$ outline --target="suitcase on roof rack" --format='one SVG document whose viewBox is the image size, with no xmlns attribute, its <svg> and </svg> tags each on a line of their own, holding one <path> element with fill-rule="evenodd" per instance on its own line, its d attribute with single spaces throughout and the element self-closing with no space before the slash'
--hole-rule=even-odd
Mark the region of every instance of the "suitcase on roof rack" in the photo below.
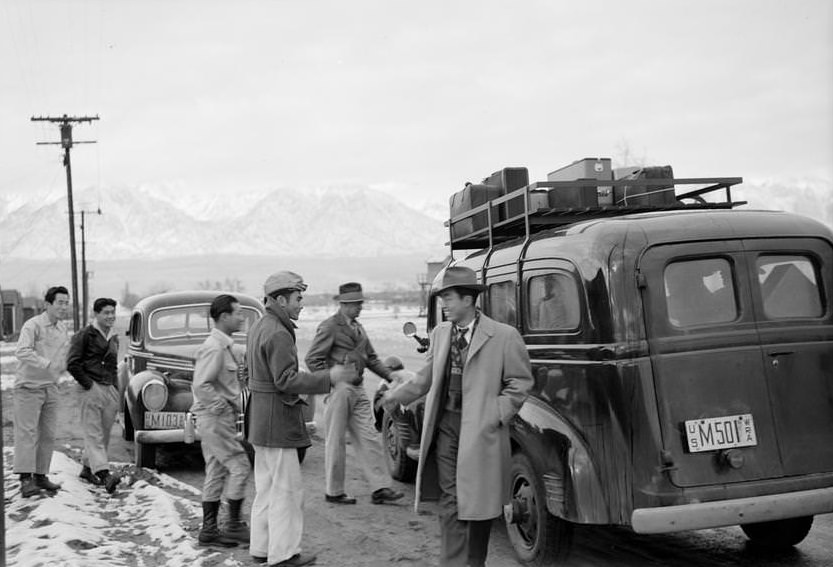
<svg viewBox="0 0 833 567">
<path fill-rule="evenodd" d="M 614 203 L 619 206 L 664 206 L 677 204 L 674 183 L 651 186 L 619 186 L 614 188 Z M 673 180 L 673 168 L 669 165 L 664 166 L 654 166 L 617 168 L 614 172 L 615 179 L 622 180 L 657 179 L 668 179 Z"/>
<path fill-rule="evenodd" d="M 503 195 L 503 190 L 499 187 L 481 184 L 467 184 L 464 189 L 452 195 L 450 199 L 450 219 L 471 210 Z M 488 219 L 487 212 L 485 211 L 451 225 L 452 238 L 461 238 L 488 226 Z M 494 215 L 492 220 L 493 224 L 499 220 Z"/>
<path fill-rule="evenodd" d="M 547 181 L 571 181 L 583 179 L 612 180 L 613 178 L 610 158 L 586 158 L 576 161 L 569 165 L 550 172 L 547 177 Z M 587 206 L 591 207 L 613 205 L 613 196 L 611 187 L 591 187 L 587 186 L 573 191 L 567 190 L 572 194 L 558 195 L 565 189 L 553 189 L 556 193 L 555 197 L 551 197 L 551 202 L 560 203 L 564 201 L 571 203 L 581 203 L 573 205 L 559 204 L 558 208 Z M 591 189 L 598 196 L 594 199 L 590 195 Z"/>
</svg>

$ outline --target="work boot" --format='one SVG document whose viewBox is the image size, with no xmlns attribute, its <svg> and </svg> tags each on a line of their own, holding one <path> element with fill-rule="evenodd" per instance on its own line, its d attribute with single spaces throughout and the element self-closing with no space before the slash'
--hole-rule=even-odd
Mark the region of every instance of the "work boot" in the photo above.
<svg viewBox="0 0 833 567">
<path fill-rule="evenodd" d="M 32 474 L 25 473 L 20 475 L 21 485 L 21 496 L 24 498 L 28 498 L 32 496 L 40 494 L 41 490 Z"/>
<path fill-rule="evenodd" d="M 35 481 L 38 487 L 51 492 L 57 492 L 61 487 L 61 485 L 54 483 L 49 480 L 45 474 L 40 474 L 36 473 L 34 476 Z"/>
<path fill-rule="evenodd" d="M 93 485 L 98 486 L 102 485 L 101 479 L 93 473 L 89 466 L 84 466 L 79 474 L 79 477 Z"/>
<path fill-rule="evenodd" d="M 105 469 L 97 472 L 96 474 L 100 480 L 100 484 L 103 485 L 109 494 L 113 494 L 115 491 L 117 486 L 120 482 L 120 477 L 116 475 L 111 474 L 109 470 Z"/>
<path fill-rule="evenodd" d="M 202 502 L 203 512 L 203 524 L 198 536 L 198 541 L 200 545 L 208 546 L 235 547 L 238 545 L 237 541 L 228 537 L 219 530 L 217 524 L 217 518 L 220 505 L 220 501 Z"/>
<path fill-rule="evenodd" d="M 250 539 L 250 532 L 249 528 L 245 522 L 241 520 L 241 511 L 243 499 L 237 500 L 228 500 L 229 510 L 229 517 L 224 531 L 224 535 L 241 543 L 249 543 Z"/>
</svg>

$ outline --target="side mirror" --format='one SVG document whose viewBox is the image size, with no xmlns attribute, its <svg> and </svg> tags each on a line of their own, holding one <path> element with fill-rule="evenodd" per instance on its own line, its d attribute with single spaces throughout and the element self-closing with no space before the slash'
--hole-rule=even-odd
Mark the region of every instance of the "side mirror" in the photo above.
<svg viewBox="0 0 833 567">
<path fill-rule="evenodd" d="M 420 346 L 417 348 L 417 352 L 423 353 L 426 352 L 430 344 L 429 339 L 420 337 L 416 334 L 416 325 L 411 322 L 406 322 L 403 326 L 403 334 L 408 337 L 412 338 L 418 342 Z"/>
</svg>

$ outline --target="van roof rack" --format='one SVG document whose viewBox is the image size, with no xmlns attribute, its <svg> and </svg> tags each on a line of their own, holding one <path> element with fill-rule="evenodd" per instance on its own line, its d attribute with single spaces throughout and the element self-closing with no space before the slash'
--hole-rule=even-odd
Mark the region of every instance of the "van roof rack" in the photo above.
<svg viewBox="0 0 833 567">
<path fill-rule="evenodd" d="M 528 236 L 540 231 L 587 220 L 616 217 L 629 214 L 656 211 L 705 209 L 727 209 L 746 204 L 746 201 L 732 201 L 730 188 L 743 182 L 742 177 L 725 177 L 727 178 L 632 179 L 607 180 L 583 179 L 572 181 L 543 181 L 530 184 L 451 218 L 445 224 L 449 230 L 450 241 L 446 243 L 451 250 L 482 249 L 506 241 Z M 530 210 L 530 191 L 540 190 L 594 187 L 667 188 L 677 185 L 695 185 L 699 187 L 676 196 L 677 203 L 660 205 L 641 204 L 637 205 L 612 205 L 578 208 L 541 208 Z M 460 230 L 465 220 L 474 219 L 478 214 L 483 226 L 470 231 Z M 723 190 L 722 200 L 708 201 L 702 196 Z M 513 209 L 521 211 L 514 214 L 505 214 Z M 467 225 L 474 226 L 473 220 Z"/>
</svg>

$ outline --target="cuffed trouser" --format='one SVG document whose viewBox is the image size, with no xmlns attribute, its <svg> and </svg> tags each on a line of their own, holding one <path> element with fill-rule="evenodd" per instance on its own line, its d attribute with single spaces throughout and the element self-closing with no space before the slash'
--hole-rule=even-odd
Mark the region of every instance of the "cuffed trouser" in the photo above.
<svg viewBox="0 0 833 567">
<path fill-rule="evenodd" d="M 89 467 L 94 473 L 104 470 L 109 470 L 108 450 L 111 430 L 119 407 L 119 399 L 118 390 L 115 386 L 100 384 L 94 381 L 91 388 L 82 393 L 81 412 L 81 422 L 83 430 L 84 446 L 82 464 Z"/>
<path fill-rule="evenodd" d="M 358 453 L 365 477 L 373 491 L 391 486 L 391 479 L 387 470 L 379 433 L 375 429 L 371 403 L 362 385 L 355 386 L 339 383 L 325 398 L 324 418 L 325 422 L 325 457 L 326 493 L 333 496 L 345 493 L 346 433 L 350 434 L 353 445 Z"/>
<path fill-rule="evenodd" d="M 15 386 L 13 391 L 14 403 L 14 472 L 18 474 L 27 473 L 48 474 L 50 467 L 56 431 L 58 393 L 56 383 L 35 387 Z"/>
<path fill-rule="evenodd" d="M 304 494 L 298 453 L 295 448 L 277 448 L 255 445 L 255 495 L 252 507 L 250 546 L 250 555 L 255 556 L 266 556 L 269 564 L 277 563 L 288 559 L 301 551 L 301 541 L 303 530 L 303 502 Z"/>
<path fill-rule="evenodd" d="M 197 424 L 201 439 L 201 447 L 205 463 L 205 475 L 202 500 L 206 502 L 219 501 L 226 487 L 226 498 L 230 500 L 240 500 L 244 498 L 247 483 L 251 475 L 251 469 L 247 455 L 241 444 L 236 438 L 236 429 L 237 411 L 230 405 L 219 413 L 209 411 L 197 413 Z"/>
<path fill-rule="evenodd" d="M 440 418 L 434 450 L 438 468 L 438 480 L 441 493 L 439 500 L 439 520 L 441 531 L 440 567 L 481 567 L 485 565 L 491 528 L 492 520 L 476 521 L 464 521 L 458 519 L 456 474 L 457 470 L 457 456 L 460 436 L 461 416 L 460 412 L 444 410 Z"/>
</svg>

